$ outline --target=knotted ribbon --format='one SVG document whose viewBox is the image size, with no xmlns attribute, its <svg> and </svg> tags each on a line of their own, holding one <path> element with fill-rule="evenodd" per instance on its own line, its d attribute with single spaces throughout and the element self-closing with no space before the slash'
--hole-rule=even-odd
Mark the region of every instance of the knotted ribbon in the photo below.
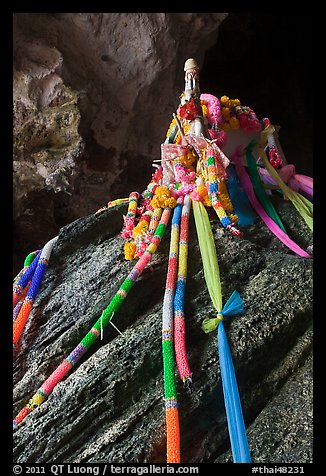
<svg viewBox="0 0 326 476">
<path fill-rule="evenodd" d="M 243 301 L 238 292 L 234 291 L 225 305 L 222 310 L 222 298 L 220 278 L 215 243 L 206 209 L 201 202 L 193 201 L 193 208 L 196 227 L 201 256 L 202 257 L 205 279 L 210 296 L 214 306 L 218 313 L 216 318 L 207 320 L 203 324 L 206 329 L 214 330 L 218 325 L 218 340 L 217 344 L 220 362 L 222 384 L 227 420 L 232 452 L 234 463 L 250 463 L 251 459 L 239 393 L 231 354 L 222 320 L 224 316 L 233 316 L 243 312 L 244 308 Z"/>
</svg>

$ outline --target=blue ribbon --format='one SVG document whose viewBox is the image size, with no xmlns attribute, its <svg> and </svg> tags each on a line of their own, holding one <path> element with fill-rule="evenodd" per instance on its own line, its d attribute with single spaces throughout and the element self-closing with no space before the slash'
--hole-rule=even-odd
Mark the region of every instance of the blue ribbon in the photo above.
<svg viewBox="0 0 326 476">
<path fill-rule="evenodd" d="M 225 304 L 221 312 L 221 314 L 225 317 L 232 317 L 238 315 L 243 314 L 244 310 L 244 302 L 240 295 L 238 291 L 234 290 L 227 302 Z"/>
<path fill-rule="evenodd" d="M 224 399 L 225 406 L 232 453 L 234 463 L 251 463 L 251 459 L 244 420 L 236 377 L 231 354 L 224 326 L 221 319 L 218 326 L 218 335 L 217 339 Z M 239 293 L 234 291 L 223 308 L 221 315 L 228 317 L 234 316 L 244 312 L 244 303 Z"/>
<path fill-rule="evenodd" d="M 249 226 L 255 224 L 259 219 L 259 217 L 252 208 L 246 193 L 241 187 L 234 167 L 231 163 L 227 168 L 228 178 L 228 187 L 229 193 L 233 206 L 234 210 L 238 217 L 238 226 Z"/>
</svg>

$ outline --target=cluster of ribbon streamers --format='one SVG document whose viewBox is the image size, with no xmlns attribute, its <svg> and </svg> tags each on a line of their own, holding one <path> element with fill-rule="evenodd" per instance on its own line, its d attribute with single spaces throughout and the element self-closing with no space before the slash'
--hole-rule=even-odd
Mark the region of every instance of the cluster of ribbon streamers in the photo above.
<svg viewBox="0 0 326 476">
<path fill-rule="evenodd" d="M 217 317 L 203 319 L 202 330 L 207 333 L 217 331 L 217 344 L 226 414 L 234 463 L 249 463 L 251 459 L 238 387 L 223 319 L 244 314 L 244 301 L 235 289 L 223 307 L 217 252 L 206 207 L 210 207 L 215 211 L 222 226 L 225 230 L 240 239 L 244 236 L 244 228 L 262 219 L 273 234 L 301 258 L 311 258 L 311 253 L 303 249 L 291 239 L 271 199 L 272 189 L 291 202 L 312 231 L 313 195 L 313 183 L 311 178 L 296 173 L 294 166 L 287 164 L 277 138 L 276 131 L 267 117 L 259 121 L 252 109 L 241 105 L 240 100 L 224 96 L 220 99 L 210 94 L 201 94 L 199 86 L 199 69 L 194 59 L 188 59 L 185 64 L 185 88 L 161 149 L 161 158 L 153 162 L 155 170 L 148 185 L 142 193 L 134 191 L 128 197 L 112 201 L 95 213 L 123 203 L 128 205 L 120 237 L 124 240 L 124 255 L 126 260 L 137 260 L 132 269 L 97 321 L 81 341 L 46 380 L 14 419 L 14 427 L 22 422 L 29 413 L 47 399 L 54 388 L 89 350 L 118 311 L 136 281 L 150 261 L 166 231 L 171 217 L 169 257 L 162 316 L 162 345 L 167 453 L 167 463 L 181 463 L 179 412 L 178 414 L 177 374 L 190 391 L 195 382 L 187 355 L 185 301 L 188 256 L 189 216 L 193 212 L 207 289 Z M 58 237 L 54 237 L 41 250 L 32 253 L 26 258 L 21 276 L 14 289 L 14 319 L 13 344 L 16 352 L 49 259 Z M 241 133 L 244 144 L 232 140 L 231 133 Z"/>
</svg>

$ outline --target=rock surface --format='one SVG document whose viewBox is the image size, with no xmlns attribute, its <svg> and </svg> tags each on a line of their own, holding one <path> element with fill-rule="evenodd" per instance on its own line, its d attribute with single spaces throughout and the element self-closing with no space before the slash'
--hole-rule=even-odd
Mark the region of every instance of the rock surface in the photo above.
<svg viewBox="0 0 326 476">
<path fill-rule="evenodd" d="M 167 233 L 150 265 L 136 283 L 113 321 L 123 335 L 110 326 L 105 329 L 103 338 L 64 381 L 57 386 L 46 402 L 28 416 L 14 432 L 14 461 L 18 463 L 73 462 L 139 462 L 164 463 L 166 446 L 161 339 L 162 302 L 165 284 L 169 238 Z M 234 237 L 221 228 L 214 215 L 210 214 L 218 255 L 224 303 L 236 288 L 245 300 L 245 314 L 227 321 L 225 325 L 236 371 L 253 461 L 271 463 L 297 463 L 312 462 L 312 260 L 306 260 L 292 254 L 268 230 L 262 222 L 246 229 L 244 240 Z M 47 377 L 77 344 L 100 315 L 134 264 L 123 260 L 123 240 L 119 237 L 126 206 L 119 207 L 81 218 L 62 228 L 14 364 L 14 411 L 15 415 Z M 217 351 L 216 331 L 207 335 L 200 328 L 203 318 L 213 313 L 204 279 L 194 223 L 191 217 L 189 262 L 186 295 L 186 332 L 189 362 L 193 372 L 194 390 L 190 395 L 179 380 L 177 388 L 180 414 L 182 463 L 215 462 L 231 462 Z M 311 234 L 290 202 L 276 201 L 276 206 L 292 238 L 305 248 L 311 243 Z"/>
</svg>

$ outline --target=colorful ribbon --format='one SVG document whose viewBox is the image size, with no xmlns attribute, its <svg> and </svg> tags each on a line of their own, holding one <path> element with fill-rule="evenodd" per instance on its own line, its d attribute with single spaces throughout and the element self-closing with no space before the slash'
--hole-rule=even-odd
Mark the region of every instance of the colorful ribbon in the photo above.
<svg viewBox="0 0 326 476">
<path fill-rule="evenodd" d="M 235 212 L 238 217 L 238 225 L 243 227 L 250 226 L 254 224 L 259 220 L 259 216 L 255 212 L 251 206 L 247 196 L 245 192 L 243 191 L 238 179 L 234 166 L 230 164 L 227 169 L 228 177 L 228 186 L 229 192 L 233 205 Z"/>
<path fill-rule="evenodd" d="M 251 204 L 254 209 L 262 219 L 273 234 L 279 238 L 281 242 L 285 244 L 286 246 L 297 254 L 302 257 L 309 258 L 312 256 L 301 248 L 285 233 L 283 231 L 267 214 L 257 199 L 254 192 L 253 187 L 247 172 L 243 164 L 239 149 L 234 153 L 233 159 L 235 164 L 236 170 L 239 180 L 249 199 Z"/>
<path fill-rule="evenodd" d="M 246 157 L 249 175 L 254 188 L 255 193 L 265 211 L 272 220 L 282 229 L 284 233 L 287 233 L 281 219 L 278 214 L 265 189 L 262 183 L 257 169 L 257 165 L 254 157 L 252 153 L 252 149 L 257 145 L 256 141 L 251 141 L 245 148 Z"/>
<path fill-rule="evenodd" d="M 269 162 L 263 147 L 259 146 L 258 150 L 259 150 L 260 157 L 273 180 L 275 181 L 282 191 L 285 196 L 291 201 L 312 232 L 313 230 L 313 204 L 306 198 L 286 185 L 276 171 Z"/>
<path fill-rule="evenodd" d="M 214 323 L 210 323 L 211 331 L 218 326 L 218 350 L 220 362 L 223 392 L 232 452 L 234 463 L 250 463 L 251 459 L 239 393 L 232 359 L 224 327 L 222 321 L 224 316 L 233 316 L 243 312 L 243 301 L 237 291 L 233 292 L 230 298 L 222 310 L 222 296 L 219 270 L 214 239 L 206 210 L 202 203 L 193 201 L 193 209 L 200 251 L 203 263 L 204 273 L 206 283 L 213 305 L 217 312 L 217 317 Z"/>
</svg>

